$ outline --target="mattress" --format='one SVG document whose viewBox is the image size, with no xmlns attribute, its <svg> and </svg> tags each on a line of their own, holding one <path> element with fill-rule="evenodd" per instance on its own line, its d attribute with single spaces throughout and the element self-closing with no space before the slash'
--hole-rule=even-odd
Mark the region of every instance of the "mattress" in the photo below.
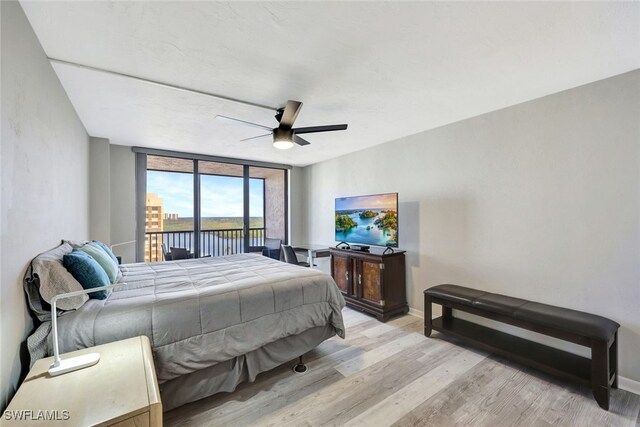
<svg viewBox="0 0 640 427">
<path fill-rule="evenodd" d="M 259 254 L 240 254 L 229 256 L 194 259 L 157 263 L 128 264 L 121 266 L 124 286 L 113 291 L 106 300 L 90 300 L 77 310 L 65 313 L 58 320 L 60 352 L 65 352 L 141 335 L 147 335 L 152 343 L 158 379 L 161 383 L 217 365 L 287 337 L 296 335 L 313 328 L 328 326 L 339 336 L 344 338 L 345 331 L 341 312 L 345 302 L 331 276 L 316 270 L 277 261 Z"/>
</svg>

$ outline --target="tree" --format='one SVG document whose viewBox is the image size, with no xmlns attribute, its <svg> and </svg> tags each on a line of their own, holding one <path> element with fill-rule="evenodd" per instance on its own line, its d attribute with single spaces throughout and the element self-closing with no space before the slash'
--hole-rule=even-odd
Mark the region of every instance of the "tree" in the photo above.
<svg viewBox="0 0 640 427">
<path fill-rule="evenodd" d="M 338 229 L 347 230 L 349 229 L 357 226 L 357 224 L 352 218 L 347 215 L 342 215 L 336 214 L 335 217 L 335 228 Z"/>
</svg>

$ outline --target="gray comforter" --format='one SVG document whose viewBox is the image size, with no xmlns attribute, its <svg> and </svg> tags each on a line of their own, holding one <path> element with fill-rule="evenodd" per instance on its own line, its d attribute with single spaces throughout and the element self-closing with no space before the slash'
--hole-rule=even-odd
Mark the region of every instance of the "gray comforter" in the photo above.
<svg viewBox="0 0 640 427">
<path fill-rule="evenodd" d="M 151 339 L 158 378 L 161 383 L 211 366 L 249 352 L 282 338 L 298 334 L 318 326 L 331 325 L 339 336 L 344 337 L 344 327 L 341 311 L 344 306 L 344 300 L 331 276 L 316 270 L 283 263 L 257 254 L 241 254 L 229 256 L 146 264 L 121 265 L 125 287 L 115 290 L 105 301 L 91 299 L 76 311 L 68 312 L 59 317 L 60 351 L 64 352 L 145 334 Z"/>
</svg>

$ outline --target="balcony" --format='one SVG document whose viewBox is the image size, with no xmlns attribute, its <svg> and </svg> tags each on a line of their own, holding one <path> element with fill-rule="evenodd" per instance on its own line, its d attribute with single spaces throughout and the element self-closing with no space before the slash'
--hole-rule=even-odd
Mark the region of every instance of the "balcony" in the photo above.
<svg viewBox="0 0 640 427">
<path fill-rule="evenodd" d="M 200 235 L 200 256 L 218 256 L 235 254 L 245 252 L 243 235 L 244 237 L 243 229 L 215 229 L 211 230 L 201 230 Z M 188 231 L 177 231 L 145 232 L 145 262 L 155 262 L 164 261 L 162 250 L 163 242 L 168 251 L 172 247 L 186 248 L 193 253 L 195 241 L 194 230 Z M 249 228 L 249 246 L 260 246 L 264 245 L 265 228 Z"/>
</svg>

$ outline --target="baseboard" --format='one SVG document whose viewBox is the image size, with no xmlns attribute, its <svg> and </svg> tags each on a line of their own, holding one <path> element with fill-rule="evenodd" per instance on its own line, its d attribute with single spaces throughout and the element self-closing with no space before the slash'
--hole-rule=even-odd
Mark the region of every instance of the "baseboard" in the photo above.
<svg viewBox="0 0 640 427">
<path fill-rule="evenodd" d="M 410 306 L 408 314 L 419 318 L 424 319 L 424 312 L 411 307 Z M 437 317 L 441 315 L 441 308 L 438 306 L 434 306 L 433 309 L 432 316 Z"/>
<path fill-rule="evenodd" d="M 636 381 L 622 376 L 618 376 L 618 388 L 635 394 L 640 395 L 640 381 Z"/>
<path fill-rule="evenodd" d="M 424 318 L 424 312 L 411 307 L 409 308 L 409 312 L 408 314 L 416 317 L 423 318 Z"/>
</svg>

